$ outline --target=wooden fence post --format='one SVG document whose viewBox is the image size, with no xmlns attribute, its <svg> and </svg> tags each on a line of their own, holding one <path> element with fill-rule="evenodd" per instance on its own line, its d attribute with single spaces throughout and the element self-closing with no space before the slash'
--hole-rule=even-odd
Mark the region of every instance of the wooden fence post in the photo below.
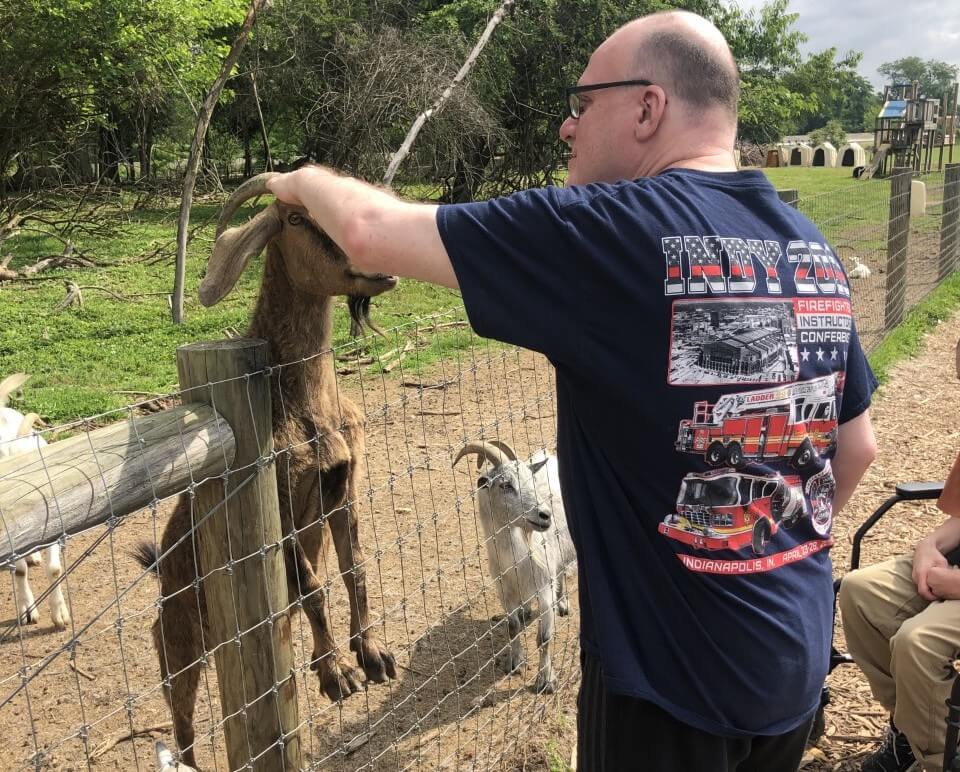
<svg viewBox="0 0 960 772">
<path fill-rule="evenodd" d="M 267 342 L 260 340 L 234 339 L 181 346 L 177 351 L 178 370 L 185 400 L 210 403 L 234 430 L 237 456 L 222 479 L 211 480 L 195 488 L 194 520 L 218 508 L 197 526 L 197 539 L 211 639 L 205 649 L 214 650 L 230 770 L 299 770 L 301 757 L 292 646 L 275 469 L 273 447 Z"/>
<path fill-rule="evenodd" d="M 799 198 L 799 191 L 796 189 L 778 189 L 777 191 L 778 195 L 783 202 L 788 204 L 794 208 L 798 208 Z"/>
<path fill-rule="evenodd" d="M 938 276 L 938 281 L 942 281 L 956 269 L 960 251 L 960 163 L 946 165 L 945 170 L 940 241 L 940 254 Z"/>
<path fill-rule="evenodd" d="M 911 186 L 913 169 L 904 167 L 898 167 L 893 170 L 891 177 L 888 229 L 884 329 L 889 330 L 897 326 L 903 320 L 906 290 L 908 241 L 909 235 Z"/>
</svg>

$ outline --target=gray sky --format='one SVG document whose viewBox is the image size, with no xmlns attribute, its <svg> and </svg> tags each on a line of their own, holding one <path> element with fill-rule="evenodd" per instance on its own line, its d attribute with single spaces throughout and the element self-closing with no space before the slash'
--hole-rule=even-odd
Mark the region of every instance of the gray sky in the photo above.
<svg viewBox="0 0 960 772">
<path fill-rule="evenodd" d="M 960 0 L 790 0 L 789 12 L 801 14 L 794 27 L 808 36 L 803 52 L 818 51 L 835 45 L 839 53 L 852 49 L 864 54 L 859 72 L 879 88 L 885 81 L 875 70 L 882 63 L 913 55 L 926 59 L 938 59 L 955 65 L 960 64 Z M 755 8 L 763 5 L 762 0 L 739 0 L 736 4 L 743 8 Z"/>
</svg>

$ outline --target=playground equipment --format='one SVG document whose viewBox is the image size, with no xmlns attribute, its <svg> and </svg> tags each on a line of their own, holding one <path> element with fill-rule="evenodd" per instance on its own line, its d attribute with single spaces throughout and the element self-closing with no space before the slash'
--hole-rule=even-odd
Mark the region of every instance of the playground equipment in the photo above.
<svg viewBox="0 0 960 772">
<path fill-rule="evenodd" d="M 886 176 L 894 168 L 906 167 L 922 173 L 931 172 L 935 151 L 939 151 L 935 169 L 942 169 L 945 148 L 949 148 L 948 163 L 953 161 L 953 150 L 958 123 L 957 109 L 960 86 L 956 84 L 946 91 L 941 99 L 924 97 L 920 92 L 918 81 L 907 84 L 895 84 L 885 88 L 883 106 L 875 121 L 873 158 L 859 176 L 863 179 Z"/>
</svg>

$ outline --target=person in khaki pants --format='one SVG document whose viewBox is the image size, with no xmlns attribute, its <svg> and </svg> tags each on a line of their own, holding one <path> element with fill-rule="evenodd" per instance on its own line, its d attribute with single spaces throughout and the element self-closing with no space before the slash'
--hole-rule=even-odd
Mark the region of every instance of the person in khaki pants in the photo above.
<svg viewBox="0 0 960 772">
<path fill-rule="evenodd" d="M 890 713 L 890 726 L 881 745 L 863 760 L 862 772 L 902 772 L 919 766 L 926 772 L 941 772 L 946 732 L 946 702 L 955 676 L 950 663 L 960 656 L 960 568 L 956 565 L 960 550 L 960 458 L 958 454 L 937 506 L 951 516 L 918 543 L 913 555 L 902 556 L 844 575 L 839 592 L 839 604 L 848 651 L 863 671 L 875 697 Z M 958 344 L 958 374 L 960 378 L 960 348 Z"/>
</svg>

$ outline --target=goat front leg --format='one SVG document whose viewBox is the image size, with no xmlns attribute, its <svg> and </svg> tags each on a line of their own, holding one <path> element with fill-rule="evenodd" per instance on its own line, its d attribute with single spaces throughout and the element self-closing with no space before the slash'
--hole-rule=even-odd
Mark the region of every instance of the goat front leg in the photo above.
<svg viewBox="0 0 960 772">
<path fill-rule="evenodd" d="M 317 672 L 321 689 L 326 696 L 333 701 L 339 701 L 361 690 L 362 686 L 358 673 L 353 667 L 337 657 L 335 651 L 336 645 L 329 627 L 325 610 L 325 599 L 322 586 L 298 541 L 286 540 L 284 549 L 290 602 L 300 602 L 311 625 L 314 644 L 310 668 Z"/>
<path fill-rule="evenodd" d="M 525 622 L 524 606 L 519 606 L 507 614 L 507 620 L 509 640 L 509 648 L 501 663 L 502 669 L 510 674 L 518 672 L 522 669 L 525 663 L 525 657 L 523 652 L 521 635 Z"/>
<path fill-rule="evenodd" d="M 552 584 L 548 584 L 538 592 L 539 622 L 537 638 L 537 644 L 539 652 L 539 669 L 534 688 L 537 693 L 553 694 L 555 690 L 555 680 L 550 653 L 550 643 L 554 634 L 555 621 L 554 612 L 555 601 Z"/>
<path fill-rule="evenodd" d="M 63 573 L 62 569 L 60 547 L 57 543 L 47 548 L 45 553 L 46 571 L 52 587 L 49 600 L 51 618 L 56 629 L 63 630 L 68 626 L 71 620 L 68 606 L 63 595 L 59 580 Z"/>
<path fill-rule="evenodd" d="M 556 603 L 557 613 L 560 617 L 569 615 L 569 600 L 566 583 L 567 579 L 565 571 L 561 570 L 557 577 L 557 599 Z"/>
<path fill-rule="evenodd" d="M 379 684 L 397 676 L 395 657 L 376 636 L 371 628 L 370 621 L 363 551 L 359 539 L 356 511 L 352 504 L 353 485 L 351 495 L 349 500 L 330 516 L 329 523 L 334 542 L 339 567 L 349 599 L 351 616 L 350 647 L 369 680 Z"/>
<path fill-rule="evenodd" d="M 39 612 L 36 606 L 33 594 L 28 581 L 28 566 L 27 559 L 18 559 L 15 564 L 15 570 L 14 593 L 19 622 L 23 624 L 36 624 L 39 620 Z"/>
</svg>

